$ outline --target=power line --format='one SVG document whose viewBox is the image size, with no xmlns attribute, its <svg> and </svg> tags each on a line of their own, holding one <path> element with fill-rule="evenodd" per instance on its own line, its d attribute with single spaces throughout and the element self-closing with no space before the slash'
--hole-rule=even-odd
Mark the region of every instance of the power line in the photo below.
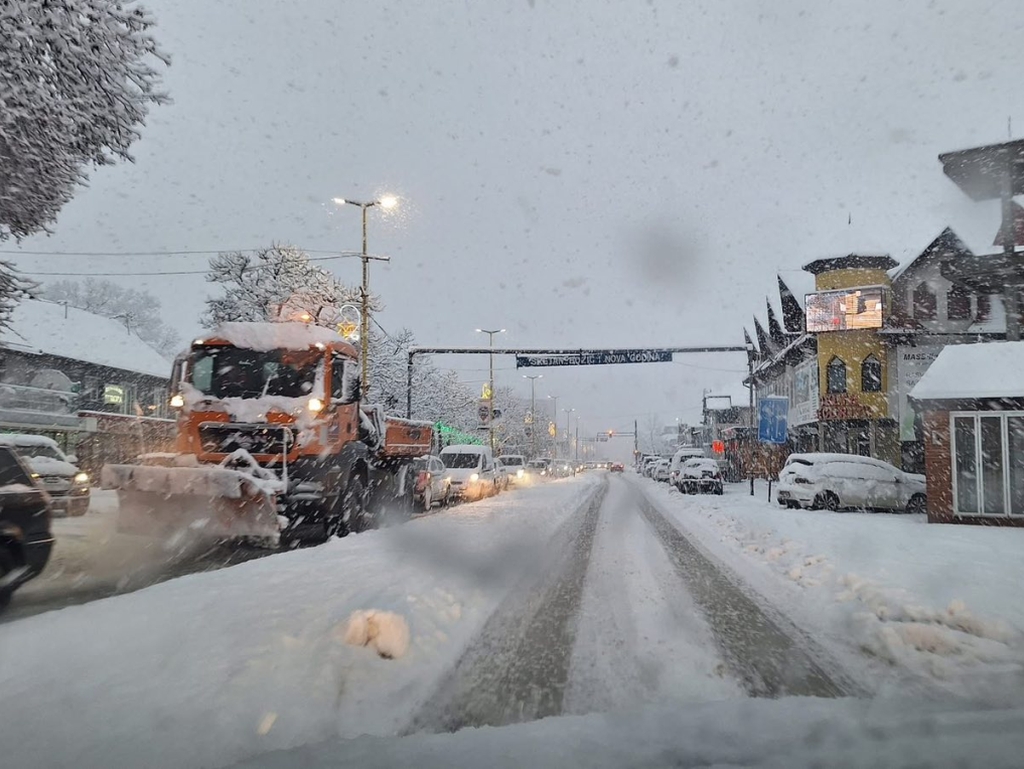
<svg viewBox="0 0 1024 769">
<path fill-rule="evenodd" d="M 153 251 L 56 251 L 9 249 L 0 249 L 0 254 L 48 256 L 110 257 L 153 256 L 196 255 L 212 255 L 224 253 L 248 253 L 267 250 L 267 246 L 262 248 L 243 248 L 208 250 L 175 250 Z M 308 253 L 333 254 L 335 250 L 292 248 Z M 359 252 L 341 252 L 345 254 L 355 255 Z"/>
<path fill-rule="evenodd" d="M 208 275 L 210 270 L 157 271 L 137 272 L 76 272 L 42 271 L 26 271 L 25 274 L 33 276 L 66 277 L 124 277 L 147 276 Z M 358 252 L 346 252 L 325 257 L 314 257 L 309 259 L 310 262 L 321 262 L 335 259 L 352 258 L 359 258 L 363 255 Z M 242 272 L 249 272 L 260 269 L 264 269 L 266 265 L 253 265 L 242 270 Z"/>
</svg>

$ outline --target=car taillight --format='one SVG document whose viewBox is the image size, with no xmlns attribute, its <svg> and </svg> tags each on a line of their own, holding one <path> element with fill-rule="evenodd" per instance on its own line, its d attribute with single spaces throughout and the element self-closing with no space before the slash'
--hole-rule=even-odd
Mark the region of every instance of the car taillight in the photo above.
<svg viewBox="0 0 1024 769">
<path fill-rule="evenodd" d="M 430 477 L 430 473 L 426 471 L 420 471 L 417 480 L 417 487 L 422 488 L 426 486 L 429 481 Z"/>
</svg>

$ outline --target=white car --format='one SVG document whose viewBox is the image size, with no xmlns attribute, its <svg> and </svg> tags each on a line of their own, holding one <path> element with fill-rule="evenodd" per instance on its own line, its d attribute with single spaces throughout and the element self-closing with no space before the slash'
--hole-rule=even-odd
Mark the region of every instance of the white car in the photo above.
<svg viewBox="0 0 1024 769">
<path fill-rule="evenodd" d="M 682 464 L 691 459 L 704 457 L 703 449 L 695 447 L 685 447 L 677 450 L 671 459 L 669 470 L 669 483 L 678 486 Z"/>
<path fill-rule="evenodd" d="M 502 458 L 494 458 L 496 486 L 499 492 L 501 491 L 508 490 L 511 481 L 509 471 Z"/>
<path fill-rule="evenodd" d="M 682 464 L 675 484 L 681 492 L 690 494 L 703 493 L 724 494 L 723 480 L 720 466 L 716 460 L 704 457 L 689 458 Z"/>
<path fill-rule="evenodd" d="M 906 473 L 886 462 L 868 457 L 853 455 L 823 453 L 791 454 L 779 475 L 777 501 L 784 507 L 837 510 L 846 509 L 863 509 L 921 513 L 926 512 L 926 484 L 924 475 Z"/>
<path fill-rule="evenodd" d="M 440 458 L 448 470 L 448 475 L 451 479 L 451 492 L 454 498 L 469 499 L 478 499 L 498 493 L 498 478 L 494 460 L 490 449 L 484 446 L 472 444 L 446 446 L 440 454 Z"/>
<path fill-rule="evenodd" d="M 522 455 L 509 454 L 511 455 L 504 455 L 500 458 L 503 465 L 508 473 L 510 483 L 514 485 L 525 480 L 526 472 L 526 458 Z"/>
<path fill-rule="evenodd" d="M 650 477 L 659 482 L 668 482 L 669 476 L 670 460 L 662 458 L 655 462 L 650 472 Z"/>
<path fill-rule="evenodd" d="M 90 477 L 76 466 L 77 458 L 73 455 L 66 455 L 55 441 L 49 437 L 27 434 L 0 434 L 0 445 L 7 446 L 14 450 L 27 464 L 51 498 L 54 512 L 77 516 L 85 514 L 88 508 L 90 499 Z"/>
</svg>

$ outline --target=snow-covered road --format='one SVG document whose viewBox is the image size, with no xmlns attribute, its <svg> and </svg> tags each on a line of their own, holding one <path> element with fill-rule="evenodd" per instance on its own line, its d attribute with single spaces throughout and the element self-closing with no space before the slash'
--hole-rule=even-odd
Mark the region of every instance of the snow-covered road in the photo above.
<svg viewBox="0 0 1024 769">
<path fill-rule="evenodd" d="M 519 729 L 549 743 L 560 733 L 521 722 L 564 723 L 566 732 L 591 742 L 644 719 L 647 750 L 699 737 L 715 719 L 751 719 L 753 742 L 732 752 L 694 754 L 753 764 L 788 718 L 807 721 L 821 709 L 820 729 L 791 732 L 821 750 L 821 735 L 836 727 L 845 746 L 854 736 L 894 740 L 899 730 L 879 731 L 876 723 L 917 712 L 908 734 L 931 734 L 921 703 L 870 710 L 850 706 L 786 705 L 786 715 L 745 704 L 751 695 L 820 702 L 790 695 L 832 697 L 877 690 L 866 680 L 879 660 L 857 661 L 859 638 L 837 640 L 839 613 L 827 613 L 825 598 L 743 545 L 734 547 L 720 533 L 732 526 L 797 520 L 732 488 L 723 498 L 688 497 L 633 476 L 586 474 L 459 507 L 398 526 L 207 573 L 192 574 L 138 591 L 0 625 L 0 743 L 11 766 L 72 766 L 220 767 L 252 761 L 261 766 L 295 766 L 315 754 L 324 766 L 344 755 L 361 756 L 364 766 L 385 764 L 416 749 L 372 743 L 377 762 L 367 760 L 360 734 L 422 747 L 425 736 L 458 729 L 464 743 L 477 745 L 488 726 Z M 359 608 L 398 612 L 412 628 L 409 652 L 394 661 L 343 643 L 346 618 Z M 1005 656 L 994 659 L 1004 676 L 1020 673 L 1009 640 Z M 746 732 L 735 723 L 715 733 L 741 743 Z M 841 731 L 850 717 L 864 718 L 864 730 Z M 1006 723 L 1024 723 L 1015 709 L 1002 717 Z M 309 744 L 322 744 L 311 753 L 286 752 Z M 806 520 L 826 528 L 830 517 Z M 677 734 L 654 735 L 660 724 Z M 886 517 L 863 519 L 885 527 Z M 597 714 L 612 714 L 615 728 Z"/>
</svg>

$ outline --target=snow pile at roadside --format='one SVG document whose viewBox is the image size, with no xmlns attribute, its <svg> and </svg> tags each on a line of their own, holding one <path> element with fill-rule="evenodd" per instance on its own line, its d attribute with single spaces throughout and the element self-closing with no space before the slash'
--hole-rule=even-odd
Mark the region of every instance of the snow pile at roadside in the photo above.
<svg viewBox="0 0 1024 769">
<path fill-rule="evenodd" d="M 877 701 L 789 698 L 778 700 L 748 699 L 580 716 L 555 717 L 508 727 L 465 729 L 453 734 L 419 734 L 401 738 L 364 737 L 330 741 L 258 757 L 238 766 L 250 769 L 374 769 L 378 767 L 412 766 L 422 769 L 552 767 L 585 767 L 589 768 L 742 766 L 781 769 L 800 767 L 915 769 L 919 767 L 1016 769 L 1024 752 L 1024 710 L 957 710 L 915 700 Z"/>
<path fill-rule="evenodd" d="M 881 691 L 916 683 L 954 695 L 991 696 L 996 689 L 1008 691 L 1024 680 L 1024 603 L 1018 599 L 1024 581 L 1024 530 L 928 525 L 922 516 L 787 510 L 766 501 L 766 488 L 760 484 L 755 497 L 748 496 L 745 486 L 734 485 L 722 497 L 688 496 L 649 485 L 646 491 L 687 531 L 830 649 L 846 650 L 846 662 L 865 673 L 860 677 Z"/>
<path fill-rule="evenodd" d="M 5 765 L 27 767 L 76 766 L 208 767 L 225 765 L 270 750 L 287 748 L 336 736 L 395 733 L 407 723 L 510 589 L 543 563 L 551 536 L 593 489 L 594 479 L 581 479 L 522 490 L 385 529 L 330 542 L 324 546 L 274 555 L 219 571 L 190 575 L 132 593 L 0 625 L 0 741 Z M 409 624 L 408 651 L 398 659 L 382 659 L 374 649 L 348 646 L 338 632 L 353 612 L 368 607 L 402 615 Z"/>
</svg>

